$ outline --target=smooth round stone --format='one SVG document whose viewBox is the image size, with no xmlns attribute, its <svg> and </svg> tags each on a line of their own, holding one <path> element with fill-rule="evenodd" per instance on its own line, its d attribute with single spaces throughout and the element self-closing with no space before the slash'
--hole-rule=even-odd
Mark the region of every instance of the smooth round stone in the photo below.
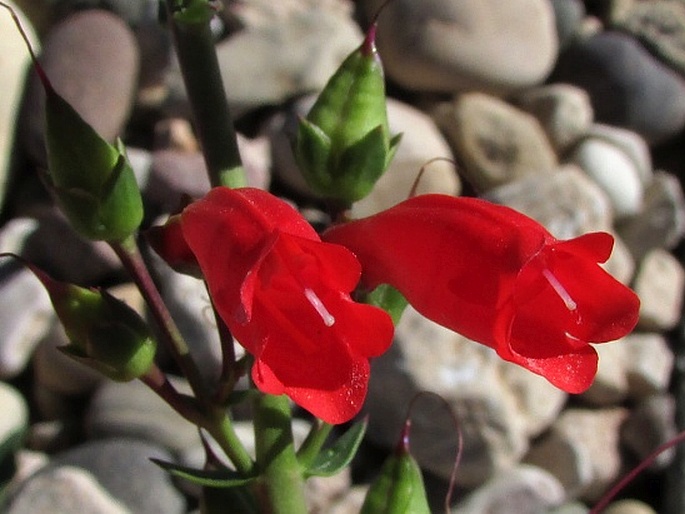
<svg viewBox="0 0 685 514">
<path fill-rule="evenodd" d="M 244 26 L 241 30 L 218 44 L 217 53 L 228 100 L 237 112 L 267 104 L 277 104 L 297 95 L 322 89 L 330 77 L 350 52 L 360 45 L 363 38 L 351 15 L 351 4 L 335 0 L 280 0 L 276 9 L 272 0 L 253 0 L 241 3 L 236 7 L 229 7 Z"/>
<path fill-rule="evenodd" d="M 12 163 L 12 149 L 14 145 L 17 117 L 24 89 L 25 77 L 30 61 L 26 44 L 8 12 L 3 9 L 0 15 L 0 68 L 2 72 L 0 76 L 0 122 L 0 210 L 2 207 Z M 18 16 L 21 24 L 36 52 L 40 49 L 38 39 L 30 22 L 14 2 L 8 0 L 7 4 L 14 9 Z"/>
<path fill-rule="evenodd" d="M 601 32 L 584 39 L 577 39 L 560 54 L 556 67 L 550 79 L 551 82 L 564 82 L 576 85 L 586 90 L 590 96 L 597 121 L 630 129 L 641 135 L 651 144 L 659 143 L 676 135 L 685 125 L 685 82 L 675 72 L 656 60 L 631 36 L 614 32 Z"/>
<path fill-rule="evenodd" d="M 627 32 L 633 35 L 661 60 L 680 73 L 685 73 L 685 6 L 682 2 L 661 0 L 648 2 L 632 1 L 610 2 L 611 6 L 608 13 L 608 24 L 613 28 Z"/>
<path fill-rule="evenodd" d="M 551 507 L 557 506 L 562 503 L 565 498 L 565 492 L 559 480 L 547 471 L 537 467 L 523 464 L 498 474 L 459 503 L 453 513 L 458 514 L 496 514 L 545 512 Z"/>
<path fill-rule="evenodd" d="M 385 5 L 379 18 L 378 35 L 378 48 L 389 77 L 405 88 L 422 91 L 451 92 L 473 90 L 504 93 L 541 83 L 551 71 L 557 55 L 558 47 L 553 8 L 547 0 L 516 0 L 504 2 L 497 0 L 435 0 L 428 2 L 417 2 L 413 0 L 398 0 Z M 384 2 L 380 0 L 364 0 L 361 4 L 369 18 L 373 17 Z"/>
<path fill-rule="evenodd" d="M 139 64 L 139 54 L 135 37 L 123 20 L 110 12 L 99 10 L 84 10 L 71 15 L 55 26 L 46 38 L 40 61 L 53 86 L 105 140 L 112 141 L 122 133 L 135 98 Z M 26 102 L 22 115 L 23 121 L 22 140 L 30 156 L 39 164 L 45 165 L 46 161 L 44 142 L 44 91 L 35 73 L 33 73 L 28 88 Z"/>
<path fill-rule="evenodd" d="M 621 149 L 605 140 L 597 138 L 587 138 L 575 147 L 569 160 L 577 165 L 586 172 L 591 179 L 601 187 L 610 201 L 615 215 L 617 219 L 637 214 L 643 208 L 644 188 L 639 176 L 639 172 L 631 159 Z"/>
<path fill-rule="evenodd" d="M 13 387 L 0 381 L 0 410 L 3 414 L 0 418 L 0 447 L 3 451 L 0 455 L 0 460 L 4 461 L 6 457 L 6 452 L 15 450 L 20 444 L 20 436 L 24 433 L 27 428 L 29 416 L 27 404 L 22 395 Z"/>
<path fill-rule="evenodd" d="M 638 500 L 632 499 L 623 499 L 611 503 L 603 512 L 605 514 L 657 514 L 657 512 L 648 504 Z"/>
<path fill-rule="evenodd" d="M 109 381 L 103 384 L 93 397 L 86 415 L 86 430 L 94 438 L 126 437 L 147 441 L 151 444 L 155 444 L 177 454 L 201 447 L 199 435 L 196 427 L 184 419 L 148 387 L 141 382 L 117 383 Z M 181 380 L 172 381 L 182 393 L 189 393 L 189 387 Z"/>
<path fill-rule="evenodd" d="M 584 3 L 580 0 L 551 0 L 551 4 L 554 10 L 555 18 L 555 23 L 559 39 L 559 43 L 561 48 L 565 47 L 575 36 L 580 26 L 585 15 L 585 8 Z"/>
<path fill-rule="evenodd" d="M 491 190 L 484 196 L 488 200 L 508 206 L 536 220 L 546 227 L 558 239 L 568 239 L 593 231 L 605 231 L 610 229 L 613 221 L 611 208 L 605 193 L 576 166 L 566 165 L 549 175 L 531 176 Z"/>
<path fill-rule="evenodd" d="M 47 468 L 35 477 L 40 477 L 42 473 L 55 473 L 66 467 L 84 470 L 94 477 L 104 490 L 124 506 L 137 514 L 182 514 L 186 511 L 184 498 L 174 486 L 171 479 L 167 473 L 150 461 L 151 457 L 165 461 L 171 461 L 169 453 L 152 444 L 132 439 L 107 439 L 89 442 L 55 456 Z"/>
<path fill-rule="evenodd" d="M 14 377 L 23 371 L 39 343 L 48 331 L 54 319 L 54 312 L 48 296 L 43 286 L 33 274 L 25 268 L 13 269 L 16 264 L 4 259 L 0 264 L 0 275 L 4 275 L 0 281 L 0 297 L 11 300 L 0 303 L 0 378 L 10 378 Z"/>
<path fill-rule="evenodd" d="M 75 467 L 60 467 L 47 472 L 41 472 L 30 478 L 12 499 L 5 514 L 27 514 L 46 513 L 63 514 L 80 512 L 90 514 L 131 514 L 135 511 L 126 508 L 106 491 L 90 473 Z"/>
<path fill-rule="evenodd" d="M 536 117 L 544 129 L 547 136 L 557 152 L 561 154 L 582 137 L 591 128 L 594 116 L 589 97 L 584 90 L 568 84 L 553 84 L 530 89 L 516 98 L 516 102 L 522 109 Z"/>
<path fill-rule="evenodd" d="M 663 171 L 657 171 L 645 192 L 643 209 L 638 216 L 630 217 L 616 228 L 637 260 L 641 260 L 649 251 L 658 248 L 671 249 L 677 245 L 685 233 L 685 201 L 681 184 L 677 178 L 671 174 Z"/>
<path fill-rule="evenodd" d="M 557 157 L 541 125 L 535 117 L 495 97 L 481 93 L 467 93 L 457 97 L 454 102 L 439 104 L 432 115 L 442 129 L 451 145 L 459 162 L 464 164 L 463 173 L 466 179 L 480 191 L 487 191 L 492 188 L 528 176 L 552 173 L 557 166 Z"/>
</svg>

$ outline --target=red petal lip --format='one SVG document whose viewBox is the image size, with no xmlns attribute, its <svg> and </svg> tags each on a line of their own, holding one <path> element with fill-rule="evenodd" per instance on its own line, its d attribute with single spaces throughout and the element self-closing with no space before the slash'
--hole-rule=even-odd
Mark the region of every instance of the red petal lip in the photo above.
<svg viewBox="0 0 685 514">
<path fill-rule="evenodd" d="M 357 414 L 365 398 L 369 372 L 369 358 L 385 351 L 391 345 L 394 328 L 388 314 L 374 307 L 353 302 L 348 294 L 356 287 L 362 268 L 350 251 L 340 246 L 322 242 L 314 230 L 295 209 L 267 192 L 249 188 L 239 189 L 215 188 L 204 198 L 188 206 L 181 215 L 183 236 L 198 261 L 218 312 L 236 338 L 255 358 L 252 375 L 256 385 L 265 393 L 286 394 L 295 402 L 327 422 L 342 423 Z"/>
<path fill-rule="evenodd" d="M 617 281 L 598 265 L 608 259 L 613 245 L 612 235 L 593 232 L 568 241 L 558 241 L 539 223 L 509 208 L 470 198 L 459 198 L 442 195 L 423 195 L 412 198 L 374 216 L 333 227 L 323 234 L 324 240 L 344 245 L 353 251 L 362 264 L 362 280 L 369 288 L 385 282 L 397 288 L 417 310 L 427 317 L 478 342 L 494 348 L 502 358 L 520 364 L 570 393 L 588 388 L 596 372 L 597 355 L 589 344 L 615 340 L 629 333 L 638 321 L 639 299 L 632 291 Z"/>
</svg>

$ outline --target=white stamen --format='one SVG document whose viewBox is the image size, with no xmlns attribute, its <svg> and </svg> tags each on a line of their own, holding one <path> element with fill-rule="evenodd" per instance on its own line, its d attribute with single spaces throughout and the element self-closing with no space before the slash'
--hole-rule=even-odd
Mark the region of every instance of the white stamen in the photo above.
<svg viewBox="0 0 685 514">
<path fill-rule="evenodd" d="M 310 303 L 321 317 L 325 325 L 328 327 L 332 326 L 335 322 L 335 319 L 326 308 L 321 300 L 311 288 L 305 288 L 304 292 L 305 296 Z"/>
<path fill-rule="evenodd" d="M 570 311 L 574 311 L 577 309 L 577 305 L 568 292 L 555 276 L 546 268 L 542 271 L 543 275 L 548 281 L 558 295 L 563 301 L 565 305 Z"/>
</svg>

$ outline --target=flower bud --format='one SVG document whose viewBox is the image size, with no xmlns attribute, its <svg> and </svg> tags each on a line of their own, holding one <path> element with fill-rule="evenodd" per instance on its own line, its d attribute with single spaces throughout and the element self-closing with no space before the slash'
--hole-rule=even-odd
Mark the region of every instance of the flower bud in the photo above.
<svg viewBox="0 0 685 514">
<path fill-rule="evenodd" d="M 156 348 L 156 344 L 145 321 L 130 307 L 106 292 L 77 286 L 55 280 L 32 265 L 28 265 L 46 288 L 52 303 L 70 341 L 69 345 L 59 348 L 67 355 L 117 381 L 125 382 L 138 378 L 147 373 L 153 364 Z"/>
<path fill-rule="evenodd" d="M 85 237 L 92 240 L 121 241 L 134 233 L 141 223 L 143 216 L 142 198 L 132 169 L 126 158 L 120 141 L 116 147 L 106 142 L 51 86 L 43 76 L 43 83 L 46 93 L 46 141 L 50 182 L 59 203 L 75 230 Z"/>
<path fill-rule="evenodd" d="M 376 182 L 387 168 L 399 143 L 400 135 L 391 137 L 387 117 L 383 68 L 375 46 L 375 23 L 369 31 L 362 45 L 349 55 L 329 81 L 305 119 L 301 119 L 294 149 L 296 158 L 305 179 L 315 192 L 325 197 L 350 204 L 368 195 Z"/>
<path fill-rule="evenodd" d="M 49 174 L 46 178 L 71 224 L 80 234 L 89 239 L 115 242 L 124 240 L 135 232 L 141 223 L 143 215 L 142 199 L 131 167 L 126 160 L 121 143 L 115 147 L 106 142 L 53 87 L 45 72 L 38 61 L 28 38 L 17 16 L 9 5 L 0 2 L 0 6 L 9 11 L 27 47 L 36 72 L 46 94 L 45 106 L 46 112 L 46 142 Z"/>
<path fill-rule="evenodd" d="M 379 476 L 371 486 L 359 514 L 426 514 L 430 513 L 421 471 L 416 461 L 409 452 L 409 421 L 407 421 L 399 443 L 394 452 L 384 463 Z"/>
</svg>

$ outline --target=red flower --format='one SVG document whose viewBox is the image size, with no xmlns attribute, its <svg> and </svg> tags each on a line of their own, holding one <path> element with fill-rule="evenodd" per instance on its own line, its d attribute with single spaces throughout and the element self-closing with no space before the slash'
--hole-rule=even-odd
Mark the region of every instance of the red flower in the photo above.
<svg viewBox="0 0 685 514">
<path fill-rule="evenodd" d="M 509 208 L 470 198 L 458 198 L 441 195 L 422 195 L 410 199 L 374 216 L 331 228 L 323 236 L 324 240 L 344 245 L 355 253 L 363 267 L 363 282 L 369 289 L 386 282 L 398 289 L 419 312 L 438 323 L 495 349 L 503 359 L 519 364 L 544 377 L 563 390 L 574 393 L 582 392 L 589 387 L 596 373 L 597 353 L 587 342 L 607 342 L 629 334 L 638 320 L 639 300 L 632 291 L 618 282 L 597 264 L 608 260 L 613 244 L 613 238 L 607 233 L 592 233 L 567 241 L 558 241 L 537 222 Z"/>
<path fill-rule="evenodd" d="M 382 354 L 392 342 L 393 326 L 388 314 L 378 308 L 353 302 L 349 295 L 361 276 L 361 267 L 351 251 L 337 245 L 322 242 L 311 226 L 289 205 L 266 192 L 252 188 L 232 189 L 219 187 L 185 209 L 181 216 L 182 234 L 199 264 L 218 312 L 236 338 L 255 359 L 251 377 L 262 392 L 273 394 L 287 394 L 293 401 L 329 423 L 343 423 L 357 414 L 366 395 L 369 372 L 369 358 Z"/>
</svg>

